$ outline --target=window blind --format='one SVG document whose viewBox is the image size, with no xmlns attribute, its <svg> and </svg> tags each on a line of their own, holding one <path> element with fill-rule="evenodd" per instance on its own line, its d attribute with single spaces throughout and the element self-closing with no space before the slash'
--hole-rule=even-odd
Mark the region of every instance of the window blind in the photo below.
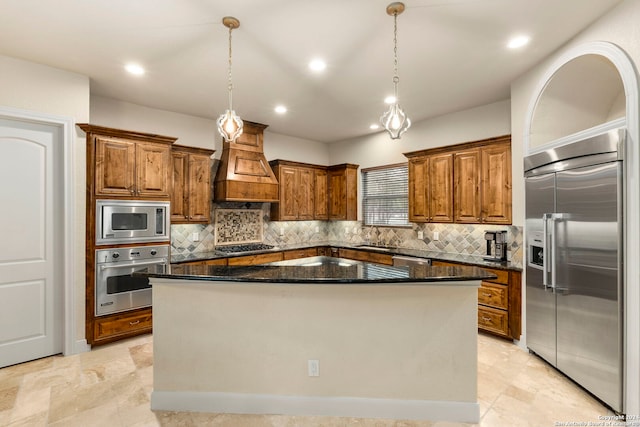
<svg viewBox="0 0 640 427">
<path fill-rule="evenodd" d="M 408 217 L 408 164 L 403 164 L 362 170 L 363 194 L 363 217 L 365 225 L 409 226 Z"/>
</svg>

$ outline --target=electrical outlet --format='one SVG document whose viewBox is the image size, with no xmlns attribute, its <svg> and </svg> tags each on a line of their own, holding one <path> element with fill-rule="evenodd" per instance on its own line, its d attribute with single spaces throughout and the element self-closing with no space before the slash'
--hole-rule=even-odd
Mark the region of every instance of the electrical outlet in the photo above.
<svg viewBox="0 0 640 427">
<path fill-rule="evenodd" d="M 317 225 L 315 228 L 315 233 L 319 233 L 319 228 Z"/>
<path fill-rule="evenodd" d="M 435 231 L 433 233 L 433 239 L 434 241 L 438 241 L 439 239 L 439 232 Z"/>
<path fill-rule="evenodd" d="M 192 235 L 192 239 L 190 239 L 194 242 L 198 242 L 200 239 L 199 233 L 197 232 L 193 232 Z"/>
<path fill-rule="evenodd" d="M 284 229 L 282 226 L 280 229 L 280 236 L 284 236 Z"/>
<path fill-rule="evenodd" d="M 347 227 L 345 227 L 345 234 L 348 235 L 349 233 L 349 228 Z"/>
<path fill-rule="evenodd" d="M 313 377 L 318 377 L 319 375 L 319 360 L 308 360 L 308 376 Z"/>
<path fill-rule="evenodd" d="M 423 231 L 418 231 L 417 234 L 418 239 L 420 239 L 420 240 L 424 239 L 424 235 Z"/>
</svg>

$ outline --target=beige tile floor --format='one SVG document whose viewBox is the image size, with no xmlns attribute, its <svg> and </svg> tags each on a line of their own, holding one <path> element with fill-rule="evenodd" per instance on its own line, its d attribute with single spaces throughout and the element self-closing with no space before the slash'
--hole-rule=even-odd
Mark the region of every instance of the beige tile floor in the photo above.
<svg viewBox="0 0 640 427">
<path fill-rule="evenodd" d="M 157 412 L 151 412 L 149 401 L 153 385 L 152 335 L 147 335 L 96 348 L 90 352 L 67 357 L 55 356 L 0 369 L 0 426 L 92 426 L 137 426 L 300 427 L 314 426 L 331 427 L 423 427 L 470 426 L 465 424 L 392 420 L 270 415 L 261 416 L 245 415 Z M 478 377 L 478 395 L 481 411 L 481 426 L 491 427 L 514 426 L 558 426 L 560 422 L 597 423 L 598 415 L 612 414 L 588 394 L 534 356 L 507 341 L 480 333 L 478 337 L 479 352 Z"/>
</svg>

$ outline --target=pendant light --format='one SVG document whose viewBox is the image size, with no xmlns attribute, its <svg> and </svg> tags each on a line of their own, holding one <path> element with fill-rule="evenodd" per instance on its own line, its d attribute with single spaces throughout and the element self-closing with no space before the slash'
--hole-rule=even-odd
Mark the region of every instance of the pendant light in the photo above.
<svg viewBox="0 0 640 427">
<path fill-rule="evenodd" d="M 219 132 L 225 140 L 231 142 L 235 141 L 237 137 L 241 135 L 243 131 L 243 123 L 240 117 L 234 112 L 232 104 L 232 91 L 233 87 L 232 82 L 232 30 L 239 27 L 239 20 L 233 17 L 227 16 L 222 19 L 223 25 L 229 29 L 229 40 L 228 63 L 228 92 L 229 108 L 217 120 L 217 127 Z"/>
<path fill-rule="evenodd" d="M 400 139 L 401 135 L 410 127 L 411 121 L 399 105 L 398 88 L 399 79 L 398 72 L 397 43 L 397 16 L 403 12 L 405 8 L 404 4 L 400 2 L 395 2 L 388 5 L 386 10 L 388 15 L 394 16 L 394 74 L 393 79 L 395 100 L 394 101 L 380 119 L 382 125 L 389 133 L 392 139 Z"/>
</svg>

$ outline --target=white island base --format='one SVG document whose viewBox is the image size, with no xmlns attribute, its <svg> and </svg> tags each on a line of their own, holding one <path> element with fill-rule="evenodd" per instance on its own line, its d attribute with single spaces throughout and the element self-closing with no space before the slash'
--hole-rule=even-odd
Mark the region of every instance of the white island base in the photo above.
<svg viewBox="0 0 640 427">
<path fill-rule="evenodd" d="M 466 422 L 478 423 L 479 407 L 477 401 L 477 290 L 480 280 L 386 284 L 330 284 L 268 283 L 153 278 L 154 388 L 151 398 L 151 409 L 156 410 L 251 414 L 274 414 L 332 416 Z M 310 376 L 309 360 L 318 362 L 318 376 Z"/>
</svg>

